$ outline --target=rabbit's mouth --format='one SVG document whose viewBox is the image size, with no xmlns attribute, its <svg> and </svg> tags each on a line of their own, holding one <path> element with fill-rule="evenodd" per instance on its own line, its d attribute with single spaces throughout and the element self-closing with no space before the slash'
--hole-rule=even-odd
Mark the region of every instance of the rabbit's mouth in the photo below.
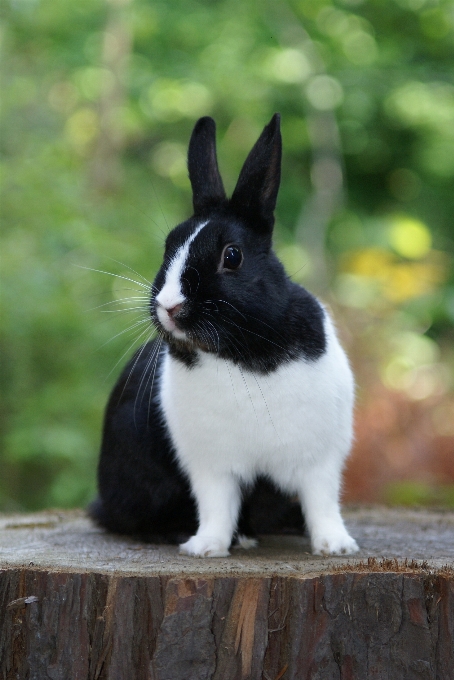
<svg viewBox="0 0 454 680">
<path fill-rule="evenodd" d="M 199 320 L 193 318 L 185 299 L 184 301 L 173 306 L 165 306 L 156 301 L 152 315 L 156 324 L 160 327 L 166 341 L 171 344 L 185 345 L 190 351 L 199 350 L 206 352 L 212 353 L 217 351 L 219 343 L 218 335 L 216 344 L 214 335 L 210 330 L 203 327 Z"/>
<path fill-rule="evenodd" d="M 187 336 L 183 329 L 179 326 L 177 317 L 183 305 L 180 303 L 171 307 L 165 307 L 157 302 L 155 309 L 157 318 L 159 323 L 166 332 L 179 340 L 186 340 Z"/>
</svg>

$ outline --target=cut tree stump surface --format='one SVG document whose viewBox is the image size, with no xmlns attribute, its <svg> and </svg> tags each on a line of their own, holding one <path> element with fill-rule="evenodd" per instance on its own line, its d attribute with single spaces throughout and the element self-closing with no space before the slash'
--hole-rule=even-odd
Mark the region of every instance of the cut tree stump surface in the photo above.
<svg viewBox="0 0 454 680">
<path fill-rule="evenodd" d="M 376 508 L 354 508 L 344 510 L 347 526 L 362 548 L 356 556 L 323 558 L 310 555 L 308 541 L 297 537 L 265 537 L 254 550 L 233 549 L 229 558 L 197 559 L 178 555 L 178 546 L 158 546 L 108 534 L 97 527 L 80 511 L 50 511 L 25 515 L 0 515 L 0 680 L 454 680 L 454 512 Z"/>
<path fill-rule="evenodd" d="M 34 568 L 64 571 L 117 573 L 125 575 L 176 575 L 195 574 L 207 576 L 258 575 L 320 574 L 349 563 L 354 564 L 370 557 L 404 560 L 426 561 L 433 569 L 454 564 L 454 513 L 377 507 L 344 510 L 343 514 L 351 534 L 361 547 L 361 552 L 353 556 L 325 558 L 311 555 L 309 541 L 304 538 L 293 536 L 262 536 L 258 548 L 246 550 L 234 547 L 229 558 L 198 559 L 179 555 L 177 546 L 147 544 L 128 538 L 112 535 L 95 526 L 83 511 L 49 511 L 32 514 L 0 515 L 0 567 L 29 566 L 32 561 Z"/>
</svg>

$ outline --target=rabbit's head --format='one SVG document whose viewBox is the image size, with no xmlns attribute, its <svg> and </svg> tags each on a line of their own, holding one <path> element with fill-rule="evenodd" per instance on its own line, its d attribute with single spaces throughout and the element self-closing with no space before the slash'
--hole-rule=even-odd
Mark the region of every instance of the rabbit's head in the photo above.
<svg viewBox="0 0 454 680">
<path fill-rule="evenodd" d="M 284 359 L 295 355 L 292 338 L 283 333 L 290 301 L 292 285 L 271 248 L 275 206 L 280 182 L 281 152 L 280 115 L 275 114 L 248 155 L 231 198 L 226 197 L 217 162 L 214 121 L 208 117 L 201 118 L 196 124 L 189 143 L 188 166 L 193 193 L 194 214 L 191 218 L 174 228 L 167 237 L 163 264 L 155 279 L 151 301 L 152 318 L 174 352 L 179 353 L 190 365 L 197 357 L 197 350 L 214 353 L 252 370 L 268 371 Z"/>
</svg>

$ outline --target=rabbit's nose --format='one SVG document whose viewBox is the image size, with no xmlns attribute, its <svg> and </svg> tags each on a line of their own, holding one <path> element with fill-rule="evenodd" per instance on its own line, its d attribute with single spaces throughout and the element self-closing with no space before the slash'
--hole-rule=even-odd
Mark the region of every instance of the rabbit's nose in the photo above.
<svg viewBox="0 0 454 680">
<path fill-rule="evenodd" d="M 170 308 L 165 308 L 165 309 L 168 314 L 172 319 L 176 316 L 183 306 L 182 303 L 180 303 Z"/>
</svg>

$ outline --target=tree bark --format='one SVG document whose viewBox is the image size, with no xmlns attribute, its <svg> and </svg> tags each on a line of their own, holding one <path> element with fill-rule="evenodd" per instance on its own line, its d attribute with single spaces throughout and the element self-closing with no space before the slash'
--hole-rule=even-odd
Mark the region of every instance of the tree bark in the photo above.
<svg viewBox="0 0 454 680">
<path fill-rule="evenodd" d="M 0 571 L 1 632 L 1 678 L 69 680 L 75 679 L 156 680 L 296 679 L 372 678 L 452 680 L 454 665 L 454 580 L 451 574 L 368 572 L 326 574 L 311 578 L 284 577 L 172 578 L 43 571 L 25 568 Z"/>
<path fill-rule="evenodd" d="M 273 561 L 280 539 L 270 546 L 220 560 L 201 560 L 179 557 L 174 547 L 144 546 L 132 540 L 109 536 L 96 529 L 82 515 L 54 514 L 59 519 L 53 527 L 48 514 L 41 521 L 35 516 L 0 522 L 0 674 L 1 680 L 283 680 L 330 679 L 452 680 L 454 665 L 454 571 L 452 567 L 392 558 L 333 559 L 306 557 L 310 570 L 289 568 L 298 563 L 284 540 L 281 550 L 287 573 L 278 573 L 279 564 Z M 429 525 L 430 513 L 422 513 L 419 528 L 429 538 L 433 528 L 445 540 L 452 528 L 453 515 L 434 515 L 433 527 Z M 98 545 L 97 557 L 84 556 L 85 565 L 74 568 L 68 548 L 66 563 L 58 552 L 63 540 L 79 555 L 78 532 L 94 556 L 94 546 Z M 13 545 L 17 558 L 21 554 L 15 538 L 25 533 L 27 548 L 35 551 L 37 564 L 14 564 Z M 446 555 L 453 546 L 441 546 L 439 553 Z M 50 548 L 53 544 L 55 564 L 50 565 Z M 234 564 L 235 571 L 225 571 L 224 564 Z M 133 567 L 135 558 L 142 560 L 140 568 Z M 388 516 L 388 532 L 393 530 Z"/>
</svg>

